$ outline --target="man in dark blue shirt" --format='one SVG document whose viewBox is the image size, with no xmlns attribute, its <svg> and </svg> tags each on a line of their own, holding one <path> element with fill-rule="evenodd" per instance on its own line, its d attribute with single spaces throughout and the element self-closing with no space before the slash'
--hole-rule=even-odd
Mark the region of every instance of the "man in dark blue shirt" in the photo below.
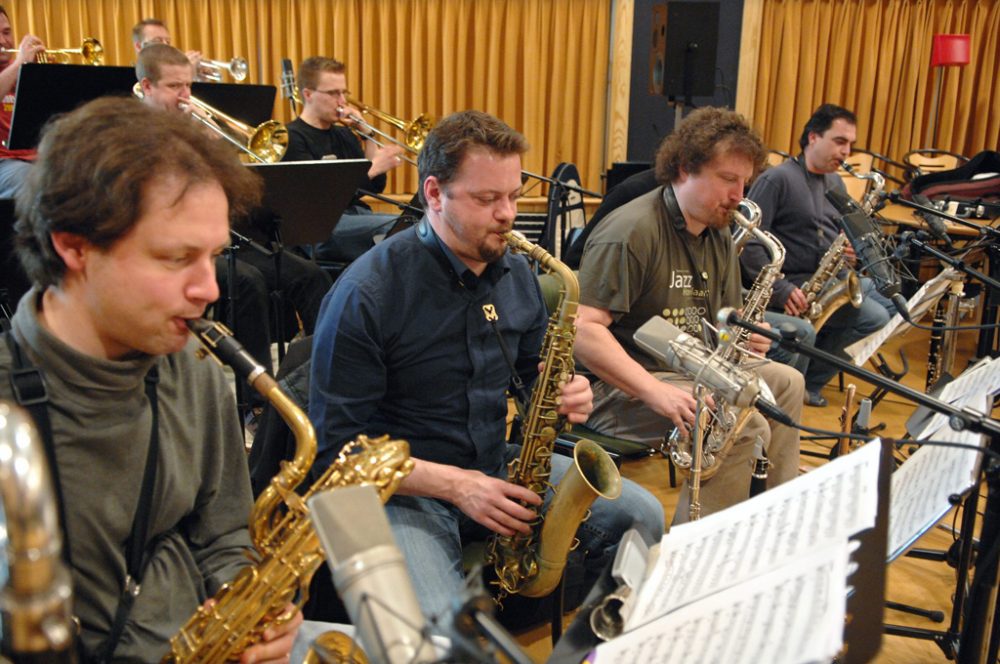
<svg viewBox="0 0 1000 664">
<path fill-rule="evenodd" d="M 407 438 L 417 465 L 386 508 L 426 615 L 446 614 L 462 589 L 461 549 L 469 539 L 481 539 L 493 532 L 505 535 L 529 532 L 533 512 L 523 505 L 538 505 L 541 499 L 529 489 L 506 481 L 504 463 L 517 455 L 517 448 L 505 445 L 507 407 L 505 393 L 515 371 L 528 384 L 535 378 L 546 325 L 545 308 L 537 282 L 525 258 L 509 254 L 502 234 L 511 230 L 521 189 L 521 155 L 527 148 L 524 137 L 490 115 L 468 110 L 445 119 L 430 133 L 420 157 L 421 194 L 427 215 L 417 226 L 392 237 L 361 257 L 342 275 L 324 301 L 313 345 L 310 414 L 319 435 L 318 471 L 327 466 L 344 443 L 360 433 Z M 586 569 L 598 574 L 634 520 L 658 539 L 665 519 L 657 499 L 627 480 L 619 501 L 596 500 L 591 518 L 578 531 Z M 577 375 L 563 386 L 559 410 L 573 423 L 587 420 L 592 396 L 587 379 Z M 570 466 L 568 458 L 553 457 L 552 482 L 557 482 Z"/>
</svg>

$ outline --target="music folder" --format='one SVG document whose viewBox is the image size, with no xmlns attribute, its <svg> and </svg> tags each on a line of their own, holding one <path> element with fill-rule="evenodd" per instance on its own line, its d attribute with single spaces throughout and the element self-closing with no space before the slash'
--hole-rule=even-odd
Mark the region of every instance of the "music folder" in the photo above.
<svg viewBox="0 0 1000 664">
<path fill-rule="evenodd" d="M 253 164 L 247 165 L 264 179 L 264 206 L 279 217 L 282 243 L 290 246 L 315 244 L 327 240 L 345 210 L 349 205 L 360 183 L 370 168 L 371 162 L 365 159 L 283 162 L 268 164 Z"/>
</svg>

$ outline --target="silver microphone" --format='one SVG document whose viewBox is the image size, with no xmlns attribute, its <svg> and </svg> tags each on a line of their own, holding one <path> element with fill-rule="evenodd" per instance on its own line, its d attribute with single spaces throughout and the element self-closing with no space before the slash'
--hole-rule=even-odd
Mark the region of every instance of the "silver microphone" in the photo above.
<svg viewBox="0 0 1000 664">
<path fill-rule="evenodd" d="M 690 376 L 733 405 L 742 408 L 751 407 L 758 396 L 760 389 L 756 378 L 747 371 L 717 357 L 698 339 L 684 332 L 661 317 L 655 315 L 634 333 L 635 342 L 647 352 L 666 363 L 671 368 Z"/>
<path fill-rule="evenodd" d="M 666 363 L 671 369 L 684 373 L 723 398 L 730 404 L 740 408 L 754 407 L 766 416 L 788 426 L 796 426 L 795 422 L 774 404 L 762 397 L 760 385 L 753 373 L 723 360 L 713 353 L 698 339 L 684 332 L 661 317 L 655 315 L 632 335 L 637 344 L 647 352 Z M 732 330 L 722 329 L 719 336 L 732 335 Z"/>
<path fill-rule="evenodd" d="M 322 492 L 308 499 L 310 518 L 326 553 L 334 584 L 342 599 L 367 655 L 375 662 L 401 663 L 434 661 L 438 657 L 427 635 L 426 625 L 401 552 L 395 543 L 389 523 L 378 495 L 371 485 L 339 488 Z"/>
</svg>

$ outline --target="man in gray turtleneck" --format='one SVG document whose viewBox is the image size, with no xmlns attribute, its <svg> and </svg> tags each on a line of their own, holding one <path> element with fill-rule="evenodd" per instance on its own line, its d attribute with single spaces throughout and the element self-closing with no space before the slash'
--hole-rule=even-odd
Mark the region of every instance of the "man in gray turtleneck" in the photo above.
<svg viewBox="0 0 1000 664">
<path fill-rule="evenodd" d="M 34 286 L 21 300 L 13 319 L 13 337 L 22 357 L 45 373 L 58 490 L 65 513 L 65 533 L 70 555 L 75 611 L 80 620 L 82 645 L 87 653 L 105 652 L 127 580 L 124 544 L 129 539 L 153 429 L 159 434 L 141 583 L 124 626 L 112 649 L 114 661 L 159 662 L 180 626 L 247 563 L 250 492 L 247 467 L 232 395 L 219 368 L 195 359 L 187 325 L 218 297 L 213 260 L 229 242 L 229 218 L 250 208 L 259 198 L 259 183 L 220 142 L 207 140 L 188 119 L 148 109 L 136 100 L 97 99 L 50 125 L 39 147 L 39 157 L 17 200 L 17 253 Z M 243 653 L 243 661 L 286 661 L 302 617 L 297 614 L 286 626 L 269 626 L 261 643 Z M 9 336 L 0 346 L 0 399 L 13 399 L 9 380 L 15 351 Z M 153 367 L 159 379 L 154 388 L 143 385 Z"/>
</svg>

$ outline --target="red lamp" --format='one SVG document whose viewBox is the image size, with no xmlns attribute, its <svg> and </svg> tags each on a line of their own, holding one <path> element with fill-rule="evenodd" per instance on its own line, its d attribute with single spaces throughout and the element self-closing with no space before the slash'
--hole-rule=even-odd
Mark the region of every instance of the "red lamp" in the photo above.
<svg viewBox="0 0 1000 664">
<path fill-rule="evenodd" d="M 932 120 L 929 133 L 925 142 L 927 147 L 935 147 L 938 125 L 938 115 L 942 82 L 942 75 L 941 68 L 947 66 L 963 66 L 970 63 L 970 34 L 938 34 L 933 36 L 931 59 L 931 65 L 935 70 L 935 87 L 934 100 L 932 106 Z"/>
</svg>

